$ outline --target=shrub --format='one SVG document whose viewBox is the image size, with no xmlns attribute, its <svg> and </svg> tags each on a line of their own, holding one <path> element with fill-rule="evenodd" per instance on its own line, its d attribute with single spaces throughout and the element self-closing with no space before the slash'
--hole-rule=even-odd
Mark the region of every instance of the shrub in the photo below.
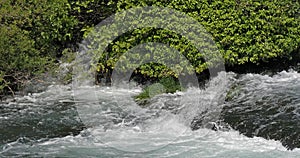
<svg viewBox="0 0 300 158">
<path fill-rule="evenodd" d="M 224 58 L 227 65 L 239 65 L 249 63 L 259 64 L 267 62 L 271 59 L 276 58 L 291 58 L 290 53 L 299 47 L 300 37 L 300 5 L 298 1 L 269 1 L 235 0 L 193 0 L 189 1 L 181 0 L 175 1 L 153 0 L 119 0 L 117 3 L 117 11 L 121 11 L 138 6 L 156 6 L 172 8 L 185 13 L 192 17 L 205 27 L 212 36 Z M 178 49 L 182 54 L 186 56 L 195 68 L 196 72 L 200 73 L 208 67 L 202 57 L 202 53 L 197 51 L 185 38 L 177 34 L 168 30 L 149 28 L 140 28 L 127 33 L 115 40 L 107 49 L 107 54 L 103 55 L 99 62 L 98 69 L 100 73 L 106 73 L 111 71 L 114 67 L 114 65 L 120 56 L 134 46 L 142 43 L 153 42 L 159 42 L 167 44 L 174 48 Z M 150 77 L 158 77 L 157 70 L 163 71 L 167 70 L 161 65 L 156 65 L 150 62 L 147 66 L 143 66 L 136 70 L 137 73 L 148 75 Z M 171 72 L 165 74 L 173 75 Z"/>
<path fill-rule="evenodd" d="M 0 2 L 0 20 L 1 22 L 0 35 L 0 91 L 4 92 L 8 90 L 12 92 L 19 89 L 22 85 L 36 75 L 47 70 L 53 69 L 53 64 L 56 59 L 56 57 L 60 55 L 61 51 L 72 37 L 72 27 L 77 24 L 77 21 L 72 17 L 68 15 L 70 8 L 67 0 L 55 0 L 51 1 L 37 0 L 28 0 L 30 1 L 16 0 L 14 1 L 8 0 Z"/>
<path fill-rule="evenodd" d="M 0 46 L 1 44 L 0 51 L 0 73 L 3 75 L 0 75 L 0 86 L 1 84 L 0 90 L 7 88 L 13 93 L 13 91 L 20 88 L 21 84 L 25 83 L 32 75 L 36 74 L 41 71 L 44 66 L 48 63 L 49 57 L 42 57 L 37 49 L 34 48 L 34 41 L 29 37 L 28 32 L 20 29 L 14 25 L 9 25 L 6 27 L 0 27 Z"/>
</svg>

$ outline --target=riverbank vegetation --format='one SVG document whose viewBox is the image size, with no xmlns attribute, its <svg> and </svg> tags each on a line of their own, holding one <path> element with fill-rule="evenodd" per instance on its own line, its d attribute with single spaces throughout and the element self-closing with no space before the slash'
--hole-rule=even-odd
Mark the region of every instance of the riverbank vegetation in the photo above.
<svg viewBox="0 0 300 158">
<path fill-rule="evenodd" d="M 54 0 L 50 1 L 36 0 L 5 0 L 0 2 L 0 71 L 0 89 L 1 93 L 11 94 L 20 89 L 31 79 L 46 72 L 54 72 L 64 52 L 73 53 L 77 51 L 78 45 L 91 29 L 108 16 L 137 6 L 153 6 L 168 7 L 187 14 L 199 22 L 212 36 L 224 58 L 226 66 L 237 68 L 248 64 L 259 65 L 267 63 L 271 65 L 278 65 L 282 61 L 288 62 L 293 59 L 293 54 L 297 56 L 300 40 L 300 5 L 298 1 L 289 1 L 285 0 L 273 1 L 231 0 L 181 0 L 175 1 L 153 0 L 106 0 L 102 1 L 92 0 L 83 1 L 75 0 Z M 97 71 L 99 78 L 104 76 L 109 77 L 119 56 L 138 44 L 150 42 L 158 42 L 170 45 L 186 56 L 195 68 L 196 73 L 201 74 L 207 67 L 201 55 L 186 39 L 179 34 L 164 29 L 148 28 L 140 28 L 127 33 L 119 37 L 110 44 L 106 50 L 107 58 L 100 59 Z M 169 76 L 176 77 L 168 68 L 156 63 L 150 63 L 141 66 L 136 70 L 134 75 L 143 78 L 161 78 Z"/>
</svg>

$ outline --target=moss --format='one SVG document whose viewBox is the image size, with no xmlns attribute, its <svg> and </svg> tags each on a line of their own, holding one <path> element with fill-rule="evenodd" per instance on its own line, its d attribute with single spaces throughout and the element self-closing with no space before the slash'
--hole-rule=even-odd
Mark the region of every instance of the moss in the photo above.
<svg viewBox="0 0 300 158">
<path fill-rule="evenodd" d="M 167 93 L 174 93 L 183 89 L 180 85 L 180 84 L 175 78 L 169 77 L 166 77 L 162 78 L 157 82 L 150 85 L 144 88 L 142 92 L 138 95 L 134 97 L 137 102 L 138 100 L 138 103 L 144 103 L 142 104 L 148 103 L 144 100 L 146 100 L 160 94 Z"/>
<path fill-rule="evenodd" d="M 241 85 L 235 84 L 233 84 L 235 85 L 231 87 L 228 91 L 225 98 L 226 101 L 230 101 L 237 95 L 239 95 L 241 89 Z"/>
</svg>

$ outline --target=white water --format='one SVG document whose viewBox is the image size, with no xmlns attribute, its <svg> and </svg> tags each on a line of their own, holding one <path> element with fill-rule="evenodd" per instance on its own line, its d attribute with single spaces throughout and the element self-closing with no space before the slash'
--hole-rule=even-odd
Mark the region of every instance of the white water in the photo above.
<svg viewBox="0 0 300 158">
<path fill-rule="evenodd" d="M 82 94 L 82 100 L 75 100 L 76 107 L 81 106 L 82 109 L 78 111 L 80 118 L 87 127 L 78 135 L 53 138 L 43 138 L 36 140 L 23 141 L 28 138 L 21 137 L 16 141 L 1 145 L 0 157 L 22 157 L 26 156 L 31 157 L 196 157 L 259 157 L 263 158 L 270 157 L 282 157 L 295 158 L 300 156 L 300 149 L 289 151 L 281 145 L 281 142 L 257 137 L 251 138 L 241 135 L 236 131 L 232 130 L 226 131 L 216 131 L 204 128 L 194 131 L 191 130 L 189 124 L 194 117 L 205 110 L 215 110 L 215 117 L 218 117 L 218 113 L 222 106 L 226 90 L 230 87 L 233 74 L 228 73 L 226 78 L 228 82 L 218 82 L 225 76 L 219 76 L 210 82 L 205 90 L 197 90 L 192 88 L 185 92 L 179 92 L 175 94 L 166 94 L 155 97 L 150 101 L 150 105 L 143 109 L 125 98 L 139 93 L 141 89 L 137 88 L 131 89 L 115 89 L 107 87 L 85 87 L 83 91 L 76 92 Z M 26 109 L 33 109 L 34 107 L 49 106 L 55 106 L 55 103 L 74 103 L 73 96 L 73 92 L 70 86 L 50 86 L 47 91 L 17 98 L 16 101 L 12 101 L 4 106 L 9 106 L 16 105 L 21 107 L 26 105 Z M 97 95 L 96 101 L 89 98 L 90 95 Z M 88 88 L 93 93 L 86 93 Z M 293 72 L 285 72 L 293 76 Z M 118 97 L 118 103 L 114 98 Z M 10 115 L 8 115 L 6 119 L 9 119 Z"/>
<path fill-rule="evenodd" d="M 263 158 L 268 157 L 299 157 L 300 150 L 288 151 L 278 142 L 261 138 L 248 138 L 239 134 L 235 131 L 224 132 L 218 131 L 211 131 L 207 129 L 203 129 L 195 131 L 188 131 L 166 146 L 158 149 L 147 152 L 127 152 L 112 148 L 100 142 L 99 141 L 98 128 L 90 128 L 82 132 L 82 134 L 77 136 L 69 136 L 62 138 L 51 139 L 44 142 L 39 142 L 32 144 L 21 144 L 16 142 L 8 144 L 5 146 L 1 153 L 3 156 L 18 155 L 33 155 L 48 156 L 71 157 L 130 157 L 259 157 Z M 133 151 L 136 147 L 130 143 L 137 145 L 144 145 L 141 139 L 145 139 L 145 134 L 141 137 L 134 132 L 127 132 L 122 133 L 129 141 L 125 144 L 121 144 L 127 147 L 125 148 L 131 147 Z M 163 135 L 158 139 L 164 139 Z M 153 137 L 146 137 L 149 139 L 153 139 Z M 118 131 L 116 134 L 120 134 Z"/>
</svg>

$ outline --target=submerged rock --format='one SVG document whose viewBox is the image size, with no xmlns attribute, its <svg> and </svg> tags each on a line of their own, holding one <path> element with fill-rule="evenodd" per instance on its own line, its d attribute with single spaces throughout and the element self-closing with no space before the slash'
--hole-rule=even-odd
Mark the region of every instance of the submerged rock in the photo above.
<svg viewBox="0 0 300 158">
<path fill-rule="evenodd" d="M 280 106 L 286 106 L 283 104 L 279 105 L 270 104 L 269 106 L 263 105 L 264 107 L 256 107 L 250 104 L 242 103 L 238 103 L 231 106 L 225 107 L 223 112 L 223 117 L 224 121 L 228 123 L 232 128 L 249 137 L 253 137 L 255 136 L 262 137 L 268 139 L 272 139 L 281 141 L 283 145 L 289 149 L 300 148 L 300 120 L 299 116 L 300 111 L 296 112 L 299 114 L 294 113 L 295 108 L 283 108 Z M 257 106 L 262 105 L 258 103 Z"/>
<path fill-rule="evenodd" d="M 29 103 L 23 103 L 23 105 L 17 104 L 0 104 L 0 127 L 1 131 L 0 136 L 0 143 L 3 144 L 14 141 L 19 140 L 35 140 L 49 138 L 59 137 L 63 137 L 69 135 L 76 135 L 85 128 L 81 122 L 76 111 L 75 107 L 66 103 L 59 103 L 59 102 L 55 105 L 47 106 L 49 105 L 34 106 Z"/>
<path fill-rule="evenodd" d="M 296 72 L 285 72 L 285 71 L 273 76 L 253 74 L 248 74 L 241 77 L 229 92 L 230 92 L 229 96 L 221 114 L 221 120 L 229 124 L 232 128 L 249 137 L 253 137 L 255 136 L 281 141 L 283 145 L 289 149 L 300 148 L 300 75 Z"/>
</svg>

